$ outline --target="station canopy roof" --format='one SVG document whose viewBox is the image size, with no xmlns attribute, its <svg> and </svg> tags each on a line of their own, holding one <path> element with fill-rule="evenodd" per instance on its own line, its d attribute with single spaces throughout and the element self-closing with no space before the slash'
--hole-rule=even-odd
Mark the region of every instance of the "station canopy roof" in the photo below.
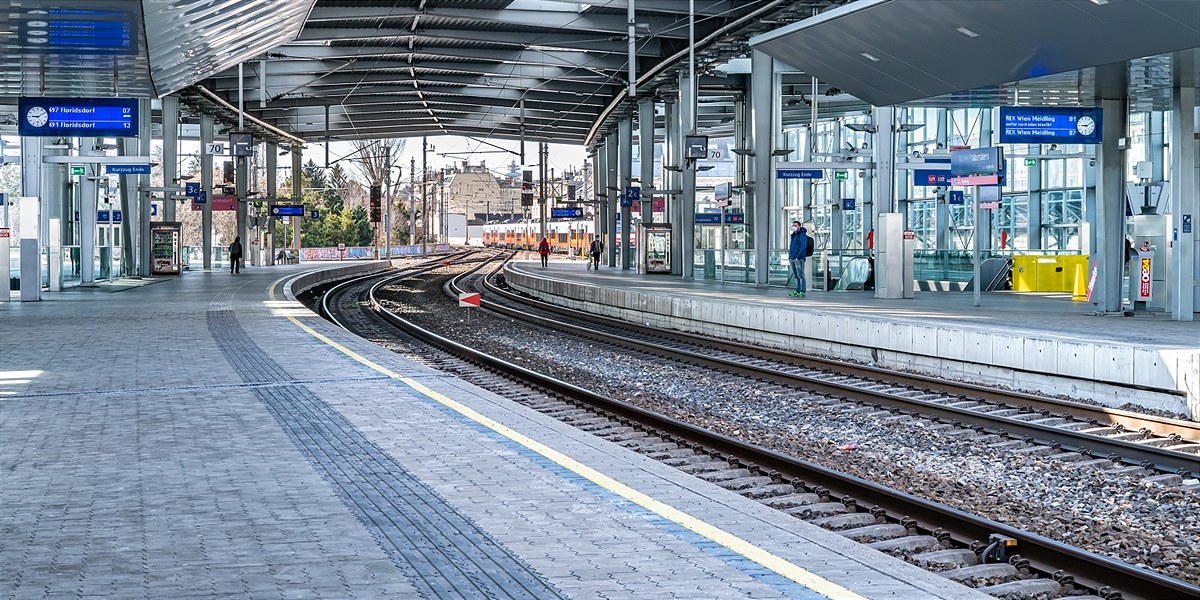
<svg viewBox="0 0 1200 600">
<path fill-rule="evenodd" d="M 247 108 L 267 122 L 311 140 L 401 137 L 450 134 L 515 139 L 524 131 L 527 139 L 580 144 L 616 96 L 627 86 L 629 54 L 627 0 L 318 0 L 297 39 L 273 49 L 244 67 L 242 88 Z M 695 34 L 702 67 L 748 52 L 748 36 L 804 17 L 848 0 L 695 0 Z M 634 0 L 637 24 L 634 45 L 639 79 L 668 62 L 676 67 L 688 51 L 688 0 Z M 200 83 L 228 100 L 236 102 L 239 86 L 236 68 Z"/>
<path fill-rule="evenodd" d="M 0 98 L 22 96 L 94 97 L 158 97 L 171 94 L 297 37 L 315 0 L 5 0 L 0 7 Z"/>
<path fill-rule="evenodd" d="M 1171 54 L 1200 47 L 1200 0 L 861 0 L 750 39 L 753 47 L 873 105 L 884 106 L 909 102 L 940 106 L 993 106 L 1007 104 L 1092 104 L 1104 78 L 1097 79 L 1096 66 L 1122 64 L 1128 68 L 1120 83 L 1127 82 L 1133 110 L 1162 109 L 1169 105 L 1171 78 Z M 1182 76 L 1194 86 L 1195 67 Z"/>
</svg>

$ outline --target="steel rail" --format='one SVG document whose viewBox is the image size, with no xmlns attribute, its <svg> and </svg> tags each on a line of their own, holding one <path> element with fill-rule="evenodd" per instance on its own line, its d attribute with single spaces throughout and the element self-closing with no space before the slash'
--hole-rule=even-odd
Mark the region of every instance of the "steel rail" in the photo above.
<svg viewBox="0 0 1200 600">
<path fill-rule="evenodd" d="M 790 373 L 756 365 L 733 363 L 696 352 L 605 332 L 520 311 L 483 298 L 480 307 L 523 321 L 537 321 L 544 325 L 669 358 L 683 357 L 694 364 L 794 386 L 800 385 L 814 392 L 842 396 L 854 396 L 867 401 L 940 419 L 981 428 L 990 433 L 1007 433 L 1099 457 L 1115 458 L 1129 464 L 1153 467 L 1163 471 L 1194 477 L 1200 468 L 1200 459 L 1197 455 L 1005 417 L 831 381 Z M 974 385 L 943 381 L 921 376 L 899 375 L 872 368 L 804 357 L 792 353 L 778 352 L 713 338 L 644 327 L 630 322 L 616 320 L 541 302 L 507 292 L 484 280 L 486 289 L 516 302 L 533 304 L 561 315 L 687 343 L 715 346 L 719 350 L 788 363 L 792 365 L 831 369 L 902 385 L 911 385 L 905 379 L 950 395 L 983 396 L 988 400 L 1019 405 L 1033 396 L 1017 393 L 1010 396 L 1005 392 Z M 1200 436 L 1199 424 L 1139 414 L 1143 421 L 1156 423 L 1162 429 L 1170 420 Z M 1085 416 L 1084 405 L 1075 405 Z"/>
<path fill-rule="evenodd" d="M 881 506 L 895 514 L 909 516 L 929 532 L 940 528 L 959 540 L 987 540 L 991 534 L 998 533 L 1017 540 L 1020 555 L 1037 571 L 1049 575 L 1062 571 L 1070 572 L 1077 584 L 1096 590 L 1107 587 L 1122 591 L 1125 600 L 1200 597 L 1200 587 L 988 519 L 974 515 L 762 447 L 704 429 L 686 422 L 610 398 L 479 351 L 425 329 L 385 309 L 376 297 L 376 291 L 386 283 L 380 281 L 368 290 L 369 305 L 379 316 L 400 329 L 446 351 L 508 376 L 604 411 L 618 418 L 637 422 L 663 432 L 669 437 L 707 448 L 759 466 L 774 477 L 824 487 L 834 493 Z M 452 279 L 446 286 L 455 291 L 457 281 L 478 271 L 484 263 Z"/>
</svg>

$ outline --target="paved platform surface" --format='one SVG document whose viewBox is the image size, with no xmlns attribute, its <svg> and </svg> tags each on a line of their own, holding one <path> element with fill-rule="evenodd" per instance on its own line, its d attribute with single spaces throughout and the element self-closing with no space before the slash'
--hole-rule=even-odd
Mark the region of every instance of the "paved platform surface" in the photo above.
<svg viewBox="0 0 1200 600">
<path fill-rule="evenodd" d="M 987 597 L 723 490 L 341 332 L 282 296 L 282 278 L 309 270 L 308 265 L 197 273 L 112 294 L 101 288 L 48 294 L 44 302 L 0 305 L 0 598 L 834 598 L 963 599 Z"/>
<path fill-rule="evenodd" d="M 789 289 L 685 279 L 668 275 L 645 275 L 609 268 L 586 270 L 584 261 L 559 259 L 544 268 L 534 261 L 515 261 L 506 266 L 510 286 L 565 306 L 662 327 L 677 329 L 940 377 L 1093 401 L 1116 408 L 1130 403 L 1200 420 L 1200 321 L 1177 322 L 1162 314 L 1130 317 L 1095 316 L 1090 304 L 1070 301 L 1069 294 L 985 293 L 979 306 L 973 306 L 973 294 L 957 292 L 917 292 L 914 299 L 875 299 L 872 292 L 810 291 L 806 298 L 791 297 Z"/>
<path fill-rule="evenodd" d="M 606 267 L 596 271 L 587 270 L 582 260 L 555 260 L 544 269 L 534 261 L 515 262 L 517 268 L 534 275 L 566 279 L 599 286 L 709 298 L 716 296 L 783 306 L 793 306 L 806 311 L 835 312 L 905 321 L 942 324 L 968 329 L 975 328 L 1057 336 L 1071 339 L 1102 342 L 1145 343 L 1160 347 L 1200 349 L 1200 321 L 1182 322 L 1170 320 L 1170 315 L 1161 313 L 1124 317 L 1094 316 L 1094 305 L 1084 302 L 1073 302 L 1069 293 L 1042 293 L 988 292 L 981 294 L 981 306 L 975 307 L 971 292 L 915 292 L 913 299 L 876 299 L 871 291 L 809 291 L 806 298 L 792 298 L 790 289 L 778 287 L 758 288 L 751 285 L 701 280 L 687 280 L 671 275 L 647 275 Z"/>
</svg>

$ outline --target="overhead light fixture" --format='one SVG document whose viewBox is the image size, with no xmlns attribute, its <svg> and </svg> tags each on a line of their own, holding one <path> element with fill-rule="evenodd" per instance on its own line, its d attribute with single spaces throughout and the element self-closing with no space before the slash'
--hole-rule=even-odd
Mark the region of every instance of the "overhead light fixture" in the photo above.
<svg viewBox="0 0 1200 600">
<path fill-rule="evenodd" d="M 909 132 L 913 131 L 918 130 L 924 127 L 924 124 L 901 123 L 895 126 L 895 130 L 901 132 Z"/>
<path fill-rule="evenodd" d="M 857 132 L 876 133 L 877 129 L 875 125 L 864 123 L 843 123 L 843 126 Z"/>
<path fill-rule="evenodd" d="M 779 156 L 786 156 L 792 153 L 792 149 L 788 149 L 774 149 L 772 152 L 772 156 L 778 157 Z"/>
<path fill-rule="evenodd" d="M 971 38 L 979 37 L 979 34 L 965 27 L 956 27 L 956 31 L 957 31 Z"/>
<path fill-rule="evenodd" d="M 1098 6 L 1100 6 L 1105 5 L 1109 3 L 1109 0 L 1091 0 L 1092 3 Z"/>
<path fill-rule="evenodd" d="M 861 57 L 862 56 L 874 62 L 878 62 L 881 60 L 871 54 L 864 52 L 861 53 Z"/>
</svg>

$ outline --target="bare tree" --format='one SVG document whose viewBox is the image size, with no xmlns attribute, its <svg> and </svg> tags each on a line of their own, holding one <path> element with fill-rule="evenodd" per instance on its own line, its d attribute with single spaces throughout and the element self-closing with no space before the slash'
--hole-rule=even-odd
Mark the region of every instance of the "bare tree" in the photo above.
<svg viewBox="0 0 1200 600">
<path fill-rule="evenodd" d="M 385 183 L 389 157 L 393 165 L 398 165 L 406 144 L 407 139 L 397 138 L 378 140 L 356 140 L 351 143 L 354 149 L 351 160 L 359 172 L 366 181 L 368 187 L 377 185 L 382 187 Z M 392 184 L 392 191 L 394 195 L 399 191 L 401 179 L 397 173 L 393 173 Z"/>
</svg>

